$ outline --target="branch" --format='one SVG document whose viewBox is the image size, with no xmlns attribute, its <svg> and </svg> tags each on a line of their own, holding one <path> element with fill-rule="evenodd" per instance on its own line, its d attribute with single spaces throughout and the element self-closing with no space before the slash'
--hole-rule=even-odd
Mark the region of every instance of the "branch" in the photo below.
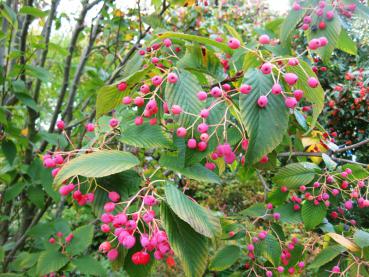
<svg viewBox="0 0 369 277">
<path fill-rule="evenodd" d="M 66 57 L 64 70 L 63 81 L 59 94 L 54 112 L 51 119 L 48 132 L 53 133 L 55 129 L 55 125 L 67 90 L 69 83 L 72 59 L 76 46 L 79 35 L 84 27 L 83 23 L 87 13 L 89 9 L 90 9 L 101 0 L 97 0 L 89 4 L 85 1 L 81 12 L 78 18 L 74 29 L 72 35 L 70 43 L 68 49 L 68 56 Z M 44 151 L 48 143 L 48 142 L 44 140 L 41 145 L 40 150 L 42 152 Z"/>
<path fill-rule="evenodd" d="M 45 204 L 44 208 L 41 210 L 39 212 L 33 219 L 22 235 L 16 243 L 12 249 L 5 258 L 3 268 L 4 272 L 6 272 L 7 267 L 9 263 L 13 258 L 14 254 L 16 253 L 19 248 L 24 242 L 27 237 L 27 234 L 30 229 L 36 224 L 38 223 L 38 222 L 47 210 L 49 206 L 50 206 L 52 202 L 51 198 L 49 198 Z"/>
<path fill-rule="evenodd" d="M 335 150 L 336 151 L 332 151 L 335 153 L 339 153 L 343 152 L 356 148 L 358 148 L 364 145 L 369 143 L 369 138 L 367 139 L 366 139 L 362 141 L 355 144 L 353 144 L 349 146 Z"/>
</svg>

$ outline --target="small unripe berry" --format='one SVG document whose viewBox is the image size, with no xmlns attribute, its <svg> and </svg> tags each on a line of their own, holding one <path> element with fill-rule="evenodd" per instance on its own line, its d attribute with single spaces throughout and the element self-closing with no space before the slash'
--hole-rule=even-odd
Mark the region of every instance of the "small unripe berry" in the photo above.
<svg viewBox="0 0 369 277">
<path fill-rule="evenodd" d="M 308 80 L 308 85 L 312 88 L 316 88 L 319 84 L 319 83 L 317 79 L 313 77 L 309 77 Z"/>
<path fill-rule="evenodd" d="M 132 100 L 131 97 L 127 96 L 125 96 L 122 101 L 123 104 L 127 105 L 131 104 Z"/>
<path fill-rule="evenodd" d="M 107 202 L 107 204 L 106 202 L 104 206 L 104 210 L 107 214 L 108 213 L 112 212 L 115 208 L 115 203 L 111 202 Z"/>
<path fill-rule="evenodd" d="M 110 261 L 113 261 L 117 259 L 118 255 L 119 254 L 117 249 L 113 249 L 109 251 L 107 255 L 107 256 Z"/>
<path fill-rule="evenodd" d="M 320 40 L 318 39 L 313 39 L 308 43 L 308 47 L 312 50 L 315 50 L 319 48 L 321 45 Z"/>
<path fill-rule="evenodd" d="M 156 198 L 152 195 L 148 195 L 144 197 L 143 200 L 144 204 L 148 206 L 153 206 L 157 204 L 157 202 Z"/>
<path fill-rule="evenodd" d="M 197 93 L 197 96 L 200 101 L 203 101 L 207 99 L 207 93 L 203 91 L 201 91 Z"/>
<path fill-rule="evenodd" d="M 272 86 L 272 93 L 276 95 L 280 94 L 282 92 L 282 88 L 280 84 L 276 83 Z"/>
<path fill-rule="evenodd" d="M 64 130 L 65 126 L 65 124 L 63 120 L 58 120 L 56 123 L 57 128 L 60 130 Z"/>
<path fill-rule="evenodd" d="M 152 84 L 155 86 L 159 86 L 162 82 L 162 77 L 160 76 L 154 76 L 151 80 Z"/>
<path fill-rule="evenodd" d="M 290 58 L 288 61 L 288 65 L 293 66 L 297 66 L 299 64 L 299 60 L 296 58 Z"/>
<path fill-rule="evenodd" d="M 95 127 L 93 123 L 88 123 L 86 126 L 86 131 L 89 132 L 94 132 Z"/>
<path fill-rule="evenodd" d="M 101 243 L 99 247 L 99 252 L 105 253 L 109 251 L 111 248 L 111 246 L 109 242 L 108 241 L 104 241 L 106 242 Z"/>
<path fill-rule="evenodd" d="M 146 94 L 150 92 L 150 87 L 146 84 L 142 85 L 140 88 L 140 92 L 143 92 L 141 93 Z"/>
<path fill-rule="evenodd" d="M 163 42 L 164 46 L 168 48 L 172 45 L 172 41 L 168 38 L 164 39 Z"/>
<path fill-rule="evenodd" d="M 203 118 L 207 118 L 209 115 L 209 110 L 208 109 L 204 109 L 200 111 L 200 116 Z"/>
<path fill-rule="evenodd" d="M 182 112 L 182 108 L 178 105 L 173 105 L 171 110 L 174 115 L 178 115 Z"/>
<path fill-rule="evenodd" d="M 295 108 L 296 104 L 297 106 L 297 101 L 295 97 L 287 97 L 285 101 L 285 105 L 289 108 L 293 108 L 291 109 Z"/>
<path fill-rule="evenodd" d="M 118 202 L 120 198 L 120 197 L 119 193 L 115 192 L 116 191 L 112 191 L 108 193 L 108 195 L 109 199 L 113 202 Z"/>
<path fill-rule="evenodd" d="M 252 88 L 251 86 L 247 84 L 243 84 L 243 86 L 242 84 L 239 90 L 242 94 L 249 94 L 251 92 Z"/>
<path fill-rule="evenodd" d="M 109 123 L 110 127 L 114 128 L 118 126 L 119 122 L 116 118 L 111 118 L 113 119 L 110 119 Z"/>
<path fill-rule="evenodd" d="M 293 93 L 295 98 L 296 98 L 297 101 L 300 101 L 302 98 L 304 94 L 305 93 L 301 90 L 295 90 Z"/>
<path fill-rule="evenodd" d="M 180 137 L 185 137 L 187 133 L 187 132 L 186 128 L 182 127 L 179 127 L 176 132 L 177 136 Z"/>
<path fill-rule="evenodd" d="M 144 99 L 145 98 L 138 96 L 133 100 L 135 101 L 133 101 L 136 106 L 140 107 L 144 105 Z"/>
<path fill-rule="evenodd" d="M 195 139 L 193 138 L 192 138 L 188 140 L 187 144 L 188 148 L 193 149 L 195 149 L 197 147 L 197 143 Z"/>
<path fill-rule="evenodd" d="M 218 87 L 213 87 L 210 92 L 210 93 L 213 97 L 217 98 L 222 96 L 222 90 Z"/>
<path fill-rule="evenodd" d="M 197 128 L 198 132 L 201 133 L 206 133 L 208 130 L 208 125 L 205 123 L 200 123 Z"/>
<path fill-rule="evenodd" d="M 207 143 L 203 141 L 200 141 L 197 146 L 199 151 L 201 152 L 205 151 L 207 147 Z"/>
</svg>

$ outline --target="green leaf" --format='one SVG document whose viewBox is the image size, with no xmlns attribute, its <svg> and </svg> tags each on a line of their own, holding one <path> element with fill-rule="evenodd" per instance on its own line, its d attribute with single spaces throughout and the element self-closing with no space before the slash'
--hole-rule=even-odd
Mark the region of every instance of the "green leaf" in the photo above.
<svg viewBox="0 0 369 277">
<path fill-rule="evenodd" d="M 369 245 L 369 233 L 362 230 L 357 230 L 354 234 L 353 239 L 356 244 L 361 248 L 368 247 Z"/>
<path fill-rule="evenodd" d="M 294 111 L 294 115 L 297 122 L 306 132 L 307 130 L 308 132 L 309 128 L 307 124 L 306 119 L 304 116 L 299 110 L 295 109 Z"/>
<path fill-rule="evenodd" d="M 296 29 L 296 27 L 305 15 L 306 11 L 305 9 L 301 9 L 297 11 L 296 11 L 292 9 L 287 16 L 281 26 L 280 33 L 280 38 L 282 45 L 287 46 L 290 42 L 292 32 Z"/>
<path fill-rule="evenodd" d="M 97 276 L 106 276 L 107 274 L 103 266 L 98 261 L 93 258 L 89 256 L 81 256 L 80 258 L 74 259 L 72 263 L 76 266 L 77 271 L 78 271 L 83 274 Z"/>
<path fill-rule="evenodd" d="M 246 209 L 240 212 L 240 214 L 247 216 L 254 217 L 260 217 L 266 214 L 266 210 L 265 205 L 264 203 L 256 203 Z"/>
<path fill-rule="evenodd" d="M 17 152 L 16 145 L 10 140 L 3 140 L 1 144 L 2 151 L 6 159 L 9 163 L 11 165 L 12 165 L 16 157 Z"/>
<path fill-rule="evenodd" d="M 325 12 L 330 10 L 334 11 L 334 17 L 331 21 L 327 22 L 325 30 L 317 29 L 314 33 L 310 30 L 306 31 L 309 42 L 312 38 L 316 38 L 325 37 L 329 40 L 327 45 L 316 50 L 322 59 L 324 63 L 328 63 L 331 57 L 333 51 L 336 47 L 341 31 L 341 25 L 338 14 L 334 8 L 330 5 L 326 5 Z M 317 14 L 313 14 L 313 21 L 318 19 Z"/>
<path fill-rule="evenodd" d="M 327 168 L 332 171 L 333 170 L 337 167 L 337 163 L 333 161 L 331 157 L 328 155 L 324 153 L 322 154 L 322 158 Z"/>
<path fill-rule="evenodd" d="M 203 103 L 197 99 L 197 93 L 202 90 L 202 89 L 197 79 L 194 75 L 187 71 L 183 70 L 177 70 L 176 72 L 178 76 L 178 81 L 174 84 L 167 83 L 165 89 L 165 99 L 168 103 L 169 109 L 174 105 L 179 105 L 183 111 L 194 114 L 198 114 L 203 107 Z M 182 112 L 179 116 L 175 116 L 179 124 L 184 127 L 190 126 L 194 119 L 194 116 L 189 115 Z"/>
<path fill-rule="evenodd" d="M 178 217 L 175 214 L 165 203 L 162 203 L 161 208 L 161 216 L 164 227 L 167 233 L 169 242 L 175 254 L 179 259 L 186 276 L 189 277 L 202 277 L 207 267 L 208 251 L 208 239 L 195 231 L 190 225 L 183 221 Z"/>
<path fill-rule="evenodd" d="M 39 275 L 43 275 L 47 274 L 51 272 L 56 272 L 66 265 L 68 262 L 68 258 L 56 249 L 48 249 L 50 250 L 43 251 L 40 255 L 37 264 L 37 271 Z"/>
<path fill-rule="evenodd" d="M 322 223 L 327 213 L 327 207 L 321 201 L 318 206 L 314 204 L 313 201 L 305 201 L 302 206 L 302 208 L 301 212 L 304 225 L 307 230 L 311 230 L 315 228 L 317 226 Z"/>
<path fill-rule="evenodd" d="M 304 96 L 306 100 L 312 103 L 313 112 L 313 116 L 310 129 L 314 127 L 316 122 L 319 115 L 322 111 L 324 106 L 324 91 L 320 84 L 316 88 L 312 88 L 308 86 L 308 77 L 314 77 L 318 79 L 315 74 L 312 70 L 310 66 L 303 60 L 299 59 L 299 65 L 295 66 L 286 65 L 286 72 L 290 72 L 295 73 L 298 77 L 298 82 L 294 85 L 294 89 L 299 89 L 304 92 Z"/>
<path fill-rule="evenodd" d="M 360 179 L 364 179 L 368 177 L 369 177 L 369 171 L 366 170 L 366 169 L 359 165 L 351 164 L 346 164 L 342 166 L 342 169 L 345 170 L 348 168 L 349 168 L 352 170 L 352 174 L 351 174 L 347 177 L 351 180 Z"/>
<path fill-rule="evenodd" d="M 301 213 L 300 211 L 295 211 L 293 208 L 293 203 L 290 203 L 283 205 L 275 208 L 275 212 L 279 213 L 281 216 L 280 220 L 282 223 L 289 224 L 299 224 L 302 222 Z"/>
<path fill-rule="evenodd" d="M 9 6 L 4 3 L 2 3 L 2 8 L 0 9 L 0 13 L 2 17 L 3 17 L 15 28 L 13 29 L 18 29 L 18 25 L 17 16 L 13 9 L 9 7 Z"/>
<path fill-rule="evenodd" d="M 36 17 L 43 17 L 47 15 L 48 13 L 37 8 L 29 6 L 22 6 L 20 10 L 19 11 L 20 14 L 25 14 L 30 15 Z"/>
<path fill-rule="evenodd" d="M 44 68 L 27 64 L 26 66 L 25 64 L 26 74 L 28 75 L 36 78 L 42 80 L 40 81 L 46 82 L 50 80 L 51 78 L 49 71 Z"/>
<path fill-rule="evenodd" d="M 341 50 L 351 55 L 357 55 L 357 47 L 355 42 L 353 41 L 349 35 L 346 30 L 342 29 L 341 30 L 337 43 L 336 47 Z"/>
<path fill-rule="evenodd" d="M 212 39 L 207 38 L 194 35 L 180 33 L 172 32 L 166 32 L 158 35 L 160 39 L 171 38 L 171 39 L 176 38 L 183 39 L 188 41 L 197 42 L 202 44 L 206 46 L 212 46 L 222 50 L 227 53 L 231 53 L 231 49 L 224 43 L 221 43 L 216 41 Z"/>
<path fill-rule="evenodd" d="M 167 148 L 171 148 L 172 144 L 167 134 L 162 130 L 161 126 L 157 125 L 152 126 L 147 123 L 137 126 L 133 124 L 127 127 L 122 133 L 120 140 L 124 143 L 138 147 L 145 148 L 158 147 Z"/>
<path fill-rule="evenodd" d="M 248 52 L 244 57 L 244 59 L 242 69 L 245 72 L 252 68 L 256 68 L 260 66 L 262 62 L 259 59 L 258 55 L 253 52 Z"/>
<path fill-rule="evenodd" d="M 163 21 L 161 16 L 155 13 L 154 13 L 147 16 L 142 17 L 142 21 L 146 24 L 152 27 L 153 29 L 160 28 L 164 27 Z"/>
<path fill-rule="evenodd" d="M 159 163 L 161 166 L 174 171 L 174 172 L 182 174 L 188 178 L 196 180 L 201 182 L 212 183 L 221 183 L 221 179 L 213 172 L 206 168 L 200 164 L 195 164 L 188 167 L 183 167 L 180 161 L 177 156 L 172 156 L 167 154 L 160 157 Z"/>
<path fill-rule="evenodd" d="M 37 105 L 37 104 L 31 96 L 26 93 L 15 93 L 16 97 L 23 103 L 34 110 L 35 111 L 40 111 L 41 109 L 39 105 Z"/>
<path fill-rule="evenodd" d="M 274 205 L 280 205 L 284 203 L 287 199 L 289 194 L 287 193 L 289 192 L 282 192 L 280 188 L 281 187 L 273 187 L 273 189 L 268 193 L 267 198 L 267 203 L 271 203 Z"/>
<path fill-rule="evenodd" d="M 62 183 L 65 180 L 73 176 L 79 175 L 87 177 L 102 177 L 110 175 L 124 171 L 129 169 L 139 164 L 139 160 L 135 156 L 130 153 L 116 150 L 103 150 L 95 152 L 88 154 L 83 154 L 73 159 L 64 165 L 60 171 L 57 175 L 54 182 L 58 184 Z"/>
<path fill-rule="evenodd" d="M 215 271 L 222 271 L 230 267 L 235 263 L 237 262 L 241 255 L 241 249 L 236 245 L 226 245 L 221 249 L 217 252 L 211 261 L 209 267 L 210 270 Z"/>
<path fill-rule="evenodd" d="M 192 70 L 204 73 L 211 76 L 219 82 L 223 81 L 227 76 L 224 72 L 223 66 L 222 66 L 218 57 L 216 57 L 213 51 L 207 49 L 207 48 L 195 45 L 191 45 L 186 47 L 186 51 L 185 55 L 181 58 L 177 64 L 178 67 L 181 67 L 187 70 Z"/>
<path fill-rule="evenodd" d="M 289 188 L 297 188 L 302 185 L 306 185 L 310 183 L 314 178 L 316 174 L 320 172 L 320 168 L 316 165 L 312 163 L 304 162 L 300 162 L 302 163 L 297 163 L 289 164 L 279 170 L 273 178 L 272 181 L 279 186 L 285 186 Z"/>
<path fill-rule="evenodd" d="M 340 245 L 332 245 L 334 246 L 329 246 L 322 250 L 315 258 L 308 268 L 313 269 L 318 268 L 326 264 L 331 261 L 340 254 L 347 250 L 346 249 L 346 248 Z"/>
<path fill-rule="evenodd" d="M 279 264 L 281 253 L 281 248 L 279 243 L 276 237 L 270 234 L 268 234 L 266 238 L 264 240 L 260 240 L 259 242 L 255 244 L 255 254 L 258 255 L 262 256 L 275 266 Z"/>
<path fill-rule="evenodd" d="M 180 218 L 191 226 L 194 230 L 203 235 L 207 237 L 212 238 L 220 234 L 221 232 L 221 228 L 219 219 L 211 213 L 211 211 L 205 209 L 195 202 L 191 200 L 180 191 L 172 184 L 167 184 L 164 189 L 167 203 L 173 212 Z"/>
<path fill-rule="evenodd" d="M 76 255 L 84 252 L 90 245 L 92 243 L 94 231 L 94 225 L 90 224 L 91 225 L 84 225 L 78 228 L 72 232 L 74 236 L 70 244 L 66 247 L 66 251 L 70 254 L 72 255 Z"/>
<path fill-rule="evenodd" d="M 270 94 L 268 98 L 268 105 L 264 108 L 260 108 L 257 104 L 258 98 L 262 95 L 266 95 L 270 90 L 273 84 L 273 79 L 269 76 L 265 75 L 257 69 L 251 69 L 247 71 L 243 82 L 252 86 L 252 90 L 250 94 L 246 95 L 242 94 L 240 96 L 239 102 L 242 120 L 247 132 L 249 136 L 249 146 L 246 155 L 246 162 L 253 164 L 259 161 L 261 157 L 270 153 L 282 142 L 284 134 L 286 133 L 288 125 L 288 110 L 285 106 L 284 100 L 282 95 L 274 95 Z"/>
</svg>

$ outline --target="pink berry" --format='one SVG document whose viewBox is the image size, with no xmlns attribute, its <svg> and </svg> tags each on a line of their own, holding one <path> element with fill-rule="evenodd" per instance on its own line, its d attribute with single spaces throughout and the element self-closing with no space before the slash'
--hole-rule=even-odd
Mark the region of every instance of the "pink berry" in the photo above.
<svg viewBox="0 0 369 277">
<path fill-rule="evenodd" d="M 143 124 L 143 117 L 139 116 L 141 117 L 136 117 L 135 120 L 135 125 L 137 125 L 138 126 Z"/>
<path fill-rule="evenodd" d="M 293 66 L 297 66 L 299 64 L 299 60 L 296 58 L 290 58 L 288 61 L 288 65 Z"/>
<path fill-rule="evenodd" d="M 274 212 L 273 217 L 275 220 L 279 220 L 281 216 L 280 213 L 275 213 Z"/>
<path fill-rule="evenodd" d="M 258 106 L 262 108 L 266 107 L 268 103 L 268 99 L 267 96 L 263 95 L 259 97 L 257 101 Z"/>
<path fill-rule="evenodd" d="M 150 87 L 146 84 L 142 85 L 140 88 L 140 92 L 143 92 L 141 93 L 146 94 L 150 92 Z"/>
<path fill-rule="evenodd" d="M 215 98 L 221 97 L 223 93 L 222 94 L 222 90 L 218 87 L 213 87 L 210 92 L 211 95 Z"/>
<path fill-rule="evenodd" d="M 198 132 L 201 133 L 206 133 L 208 130 L 208 125 L 205 123 L 200 123 L 197 128 Z"/>
<path fill-rule="evenodd" d="M 280 84 L 276 83 L 272 86 L 272 93 L 276 95 L 280 94 L 282 92 L 282 88 Z"/>
<path fill-rule="evenodd" d="M 204 109 L 200 111 L 200 116 L 203 118 L 207 118 L 209 115 L 209 110 L 208 109 Z"/>
<path fill-rule="evenodd" d="M 305 16 L 303 19 L 303 21 L 305 24 L 309 24 L 313 21 L 312 20 L 311 16 L 307 16 L 309 15 Z"/>
<path fill-rule="evenodd" d="M 112 212 L 115 208 L 115 203 L 111 202 L 107 202 L 107 204 L 106 202 L 104 206 L 104 210 L 107 214 L 108 213 Z"/>
<path fill-rule="evenodd" d="M 197 96 L 200 101 L 203 101 L 207 99 L 207 93 L 203 91 L 201 91 L 197 93 Z"/>
<path fill-rule="evenodd" d="M 319 40 L 321 48 L 322 47 L 327 45 L 328 43 L 328 39 L 325 37 L 320 37 Z"/>
<path fill-rule="evenodd" d="M 148 195 L 144 197 L 143 200 L 144 204 L 148 206 L 153 206 L 157 204 L 157 202 L 156 198 L 152 195 Z"/>
<path fill-rule="evenodd" d="M 247 250 L 251 252 L 253 252 L 255 248 L 253 244 L 249 244 L 247 247 Z"/>
<path fill-rule="evenodd" d="M 313 39 L 308 43 L 308 47 L 312 50 L 315 50 L 319 48 L 321 45 L 320 40 L 318 39 Z"/>
<path fill-rule="evenodd" d="M 56 242 L 55 238 L 51 237 L 49 240 L 50 245 L 51 244 L 54 244 Z"/>
<path fill-rule="evenodd" d="M 214 163 L 210 162 L 206 162 L 205 165 L 206 168 L 212 171 L 216 168 L 216 165 Z"/>
<path fill-rule="evenodd" d="M 94 132 L 95 127 L 93 123 L 88 123 L 86 126 L 86 131 L 89 132 Z"/>
<path fill-rule="evenodd" d="M 151 60 L 152 63 L 155 64 L 159 63 L 160 59 L 157 57 L 153 57 Z"/>
<path fill-rule="evenodd" d="M 58 120 L 56 123 L 56 125 L 59 130 L 63 130 L 65 128 L 65 124 L 63 120 Z"/>
<path fill-rule="evenodd" d="M 176 132 L 177 136 L 180 137 L 185 137 L 187 133 L 187 132 L 186 128 L 182 127 L 179 127 Z"/>
<path fill-rule="evenodd" d="M 334 12 L 330 10 L 331 11 L 327 11 L 326 14 L 327 21 L 328 20 L 332 20 L 334 17 Z"/>
<path fill-rule="evenodd" d="M 264 34 L 260 36 L 259 39 L 259 43 L 265 45 L 265 44 L 269 44 L 270 43 L 270 39 L 268 35 Z"/>
<path fill-rule="evenodd" d="M 319 83 L 317 79 L 313 77 L 309 77 L 308 80 L 308 85 L 312 88 L 316 88 L 319 84 Z"/>
<path fill-rule="evenodd" d="M 178 115 L 182 112 L 182 108 L 178 105 L 173 105 L 171 110 L 174 115 Z"/>
<path fill-rule="evenodd" d="M 284 269 L 282 266 L 278 266 L 277 269 L 278 272 L 281 273 L 285 270 Z"/>
<path fill-rule="evenodd" d="M 294 2 L 292 6 L 293 10 L 296 11 L 300 10 L 301 8 L 301 6 L 296 2 Z"/>
<path fill-rule="evenodd" d="M 144 99 L 145 98 L 138 96 L 133 100 L 135 101 L 133 101 L 136 106 L 140 107 L 144 105 Z"/>
<path fill-rule="evenodd" d="M 332 271 L 334 273 L 340 273 L 340 269 L 339 266 L 333 266 Z"/>
<path fill-rule="evenodd" d="M 127 96 L 125 96 L 122 101 L 123 104 L 127 105 L 131 104 L 132 100 L 131 97 Z"/>
<path fill-rule="evenodd" d="M 168 48 L 172 45 L 172 41 L 169 39 L 167 38 L 163 40 L 163 42 L 164 46 Z"/>
<path fill-rule="evenodd" d="M 242 94 L 249 94 L 251 92 L 252 88 L 251 86 L 247 84 L 243 84 L 243 86 L 242 84 L 239 90 Z"/>
<path fill-rule="evenodd" d="M 103 224 L 101 227 L 101 231 L 104 233 L 108 233 L 110 230 L 110 226 L 107 224 Z"/>
<path fill-rule="evenodd" d="M 230 40 L 229 38 L 228 45 L 231 49 L 238 49 L 240 46 L 240 42 L 239 40 L 235 38 L 231 38 Z"/>
<path fill-rule="evenodd" d="M 116 191 L 112 191 L 108 193 L 108 195 L 109 199 L 113 202 L 118 202 L 120 200 L 120 196 L 119 193 L 115 192 Z"/>
<path fill-rule="evenodd" d="M 119 254 L 117 249 L 114 249 L 110 250 L 107 254 L 108 259 L 111 261 L 113 261 L 117 259 L 118 255 Z"/>
<path fill-rule="evenodd" d="M 162 82 L 162 77 L 160 76 L 154 76 L 151 80 L 152 84 L 155 86 L 159 86 Z"/>
<path fill-rule="evenodd" d="M 201 152 L 205 151 L 207 147 L 207 143 L 203 141 L 200 141 L 197 146 L 199 151 Z"/>
<path fill-rule="evenodd" d="M 266 271 L 266 277 L 272 277 L 273 275 L 272 271 Z"/>
<path fill-rule="evenodd" d="M 193 138 L 192 138 L 188 140 L 187 144 L 188 148 L 193 149 L 195 149 L 197 147 L 197 143 L 195 139 Z"/>
<path fill-rule="evenodd" d="M 177 82 L 178 78 L 178 76 L 174 73 L 169 73 L 167 78 L 168 82 L 173 84 Z"/>
<path fill-rule="evenodd" d="M 61 169 L 62 168 L 54 168 L 51 173 L 53 178 L 54 177 L 55 177 Z"/>
<path fill-rule="evenodd" d="M 272 64 L 268 62 L 267 62 L 263 64 L 260 69 L 261 69 L 262 73 L 265 74 L 270 74 L 272 71 Z"/>
<path fill-rule="evenodd" d="M 104 241 L 106 242 L 101 243 L 99 247 L 99 252 L 105 253 L 109 251 L 111 248 L 111 246 L 109 242 L 108 241 Z"/>
<path fill-rule="evenodd" d="M 293 108 L 291 109 L 295 108 L 296 104 L 297 106 L 297 101 L 295 97 L 287 97 L 285 100 L 285 105 L 289 108 Z"/>
<path fill-rule="evenodd" d="M 119 91 L 125 91 L 127 87 L 127 83 L 126 82 L 122 82 L 118 84 L 117 87 Z"/>
<path fill-rule="evenodd" d="M 298 76 L 296 74 L 292 73 L 286 73 L 284 76 L 285 81 L 290 85 L 292 85 L 296 84 L 297 80 L 298 80 Z"/>
<path fill-rule="evenodd" d="M 110 119 L 109 123 L 110 127 L 114 128 L 118 126 L 119 122 L 116 118 L 111 118 L 113 119 Z"/>
<path fill-rule="evenodd" d="M 295 98 L 296 98 L 297 101 L 300 101 L 304 95 L 304 92 L 301 90 L 295 90 L 293 93 Z"/>
<path fill-rule="evenodd" d="M 200 140 L 206 142 L 208 141 L 209 135 L 206 133 L 202 133 L 200 136 Z"/>
</svg>

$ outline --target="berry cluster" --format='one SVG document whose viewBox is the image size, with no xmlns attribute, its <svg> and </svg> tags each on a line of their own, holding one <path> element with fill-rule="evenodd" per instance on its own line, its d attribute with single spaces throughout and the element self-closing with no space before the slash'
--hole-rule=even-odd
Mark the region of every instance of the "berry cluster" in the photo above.
<svg viewBox="0 0 369 277">
<path fill-rule="evenodd" d="M 167 256 L 167 263 L 173 264 L 172 258 L 173 252 L 169 244 L 166 232 L 159 228 L 159 221 L 155 218 L 156 214 L 154 208 L 158 203 L 158 201 L 148 188 L 144 187 L 133 197 L 126 201 L 120 202 L 120 195 L 116 192 L 112 191 L 107 194 L 110 201 L 104 204 L 104 212 L 100 218 L 102 224 L 100 228 L 102 232 L 109 235 L 111 239 L 104 242 L 99 246 L 99 252 L 106 253 L 109 260 L 114 260 L 119 256 L 118 247 L 121 246 L 127 249 L 131 249 L 138 243 L 143 249 L 134 253 L 131 258 L 133 263 L 137 265 L 144 265 L 150 262 L 151 258 L 150 251 L 155 259 L 160 260 Z M 131 213 L 127 212 L 133 202 L 138 202 L 139 211 Z M 115 247 L 112 246 L 116 240 Z"/>
</svg>

